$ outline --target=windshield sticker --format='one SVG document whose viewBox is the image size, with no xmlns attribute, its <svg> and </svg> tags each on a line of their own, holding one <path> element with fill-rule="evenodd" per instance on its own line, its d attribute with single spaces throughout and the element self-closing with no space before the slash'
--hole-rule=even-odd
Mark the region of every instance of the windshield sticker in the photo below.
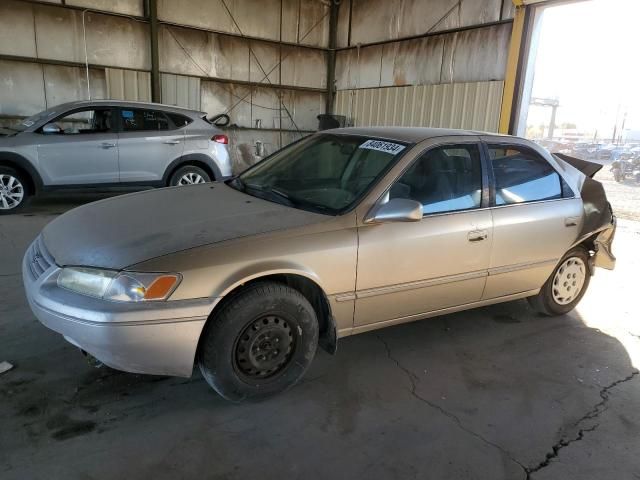
<svg viewBox="0 0 640 480">
<path fill-rule="evenodd" d="M 22 126 L 23 125 L 27 127 L 32 127 L 30 126 L 34 125 L 34 122 L 29 120 L 26 120 L 22 122 Z"/>
<path fill-rule="evenodd" d="M 405 146 L 395 143 L 376 140 L 369 140 L 362 144 L 359 148 L 375 150 L 388 153 L 395 155 L 405 149 Z"/>
</svg>

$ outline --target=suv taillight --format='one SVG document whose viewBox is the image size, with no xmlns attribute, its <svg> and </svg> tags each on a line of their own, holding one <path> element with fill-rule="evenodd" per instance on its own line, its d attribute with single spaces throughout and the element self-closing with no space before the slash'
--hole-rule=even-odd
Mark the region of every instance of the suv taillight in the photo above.
<svg viewBox="0 0 640 480">
<path fill-rule="evenodd" d="M 226 144 L 225 145 L 229 143 L 228 137 L 226 135 L 222 135 L 220 134 L 218 135 L 214 135 L 211 139 L 215 142 L 222 144 Z"/>
</svg>

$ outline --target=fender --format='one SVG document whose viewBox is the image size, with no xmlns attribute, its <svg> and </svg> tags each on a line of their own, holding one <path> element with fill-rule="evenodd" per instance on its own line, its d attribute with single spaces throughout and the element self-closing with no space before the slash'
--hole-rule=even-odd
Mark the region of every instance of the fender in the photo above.
<svg viewBox="0 0 640 480">
<path fill-rule="evenodd" d="M 286 262 L 282 265 L 279 261 L 278 264 L 262 264 L 252 265 L 235 273 L 234 275 L 224 280 L 220 285 L 220 289 L 216 294 L 219 298 L 218 304 L 221 299 L 243 285 L 249 282 L 276 275 L 289 275 L 303 278 L 314 284 L 319 291 L 322 298 L 322 305 L 314 305 L 314 308 L 320 307 L 325 310 L 326 324 L 326 329 L 320 333 L 319 344 L 328 354 L 335 354 L 337 350 L 337 321 L 333 314 L 329 298 L 318 277 L 313 273 L 301 268 L 297 265 Z"/>
<path fill-rule="evenodd" d="M 12 164 L 27 172 L 31 177 L 35 191 L 33 193 L 39 192 L 43 187 L 43 182 L 41 177 L 31 162 L 24 157 L 16 153 L 12 152 L 0 151 L 0 165 L 5 164 L 9 166 Z"/>
<path fill-rule="evenodd" d="M 167 186 L 170 175 L 179 167 L 184 164 L 187 164 L 193 162 L 198 162 L 207 165 L 213 173 L 215 178 L 211 180 L 220 180 L 222 177 L 219 167 L 210 157 L 204 154 L 193 153 L 184 155 L 172 161 L 167 167 L 163 176 L 162 183 Z"/>
</svg>

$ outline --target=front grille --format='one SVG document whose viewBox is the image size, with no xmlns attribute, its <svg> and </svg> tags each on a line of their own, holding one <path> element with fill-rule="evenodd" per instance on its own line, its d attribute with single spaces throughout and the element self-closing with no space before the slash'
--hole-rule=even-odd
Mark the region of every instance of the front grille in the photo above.
<svg viewBox="0 0 640 480">
<path fill-rule="evenodd" d="M 34 279 L 36 280 L 46 271 L 52 266 L 54 265 L 54 260 L 47 250 L 40 235 L 32 244 L 28 252 L 28 265 Z"/>
</svg>

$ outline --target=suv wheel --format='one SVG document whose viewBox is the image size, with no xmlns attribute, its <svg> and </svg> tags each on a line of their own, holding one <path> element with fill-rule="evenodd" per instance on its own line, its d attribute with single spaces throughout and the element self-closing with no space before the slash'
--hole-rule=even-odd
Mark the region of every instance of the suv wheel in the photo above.
<svg viewBox="0 0 640 480">
<path fill-rule="evenodd" d="M 29 193 L 26 180 L 22 174 L 11 168 L 7 167 L 0 167 L 0 215 L 15 213 L 24 207 L 27 203 L 29 199 Z"/>
<path fill-rule="evenodd" d="M 210 176 L 201 168 L 192 165 L 188 165 L 178 169 L 172 176 L 169 182 L 170 186 L 179 186 L 211 182 Z"/>
<path fill-rule="evenodd" d="M 550 316 L 566 314 L 575 307 L 586 292 L 590 281 L 589 253 L 583 248 L 577 247 L 567 252 L 537 295 L 528 298 L 530 305 L 538 312 Z"/>
<path fill-rule="evenodd" d="M 238 402 L 249 399 L 259 399 L 290 388 L 302 377 L 315 356 L 318 340 L 318 323 L 314 309 L 302 294 L 289 286 L 272 282 L 260 282 L 249 286 L 229 300 L 208 324 L 201 340 L 198 362 L 202 374 L 211 387 L 227 400 Z"/>
</svg>

